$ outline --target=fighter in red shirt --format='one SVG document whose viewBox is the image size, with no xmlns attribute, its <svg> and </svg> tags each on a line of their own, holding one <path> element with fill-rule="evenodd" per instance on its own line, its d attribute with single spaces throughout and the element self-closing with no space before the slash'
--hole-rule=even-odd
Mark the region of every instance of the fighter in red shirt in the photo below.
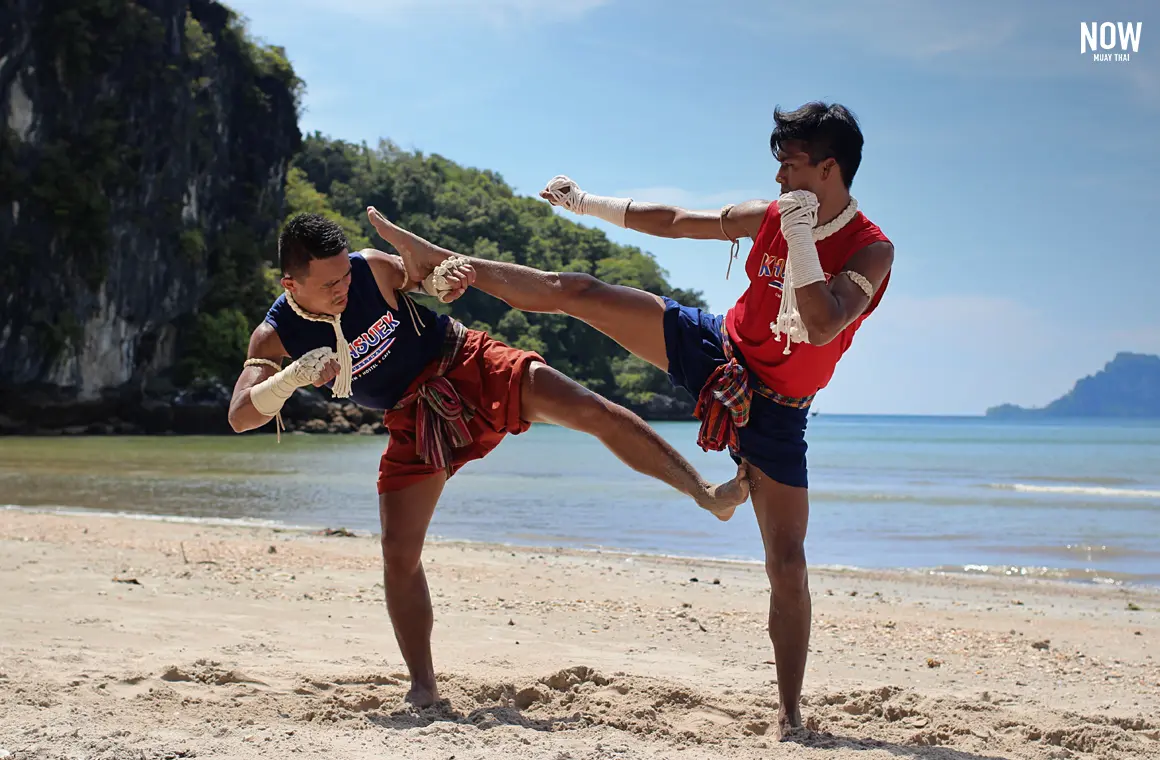
<svg viewBox="0 0 1160 760">
<path fill-rule="evenodd" d="M 777 201 L 751 200 L 716 211 L 700 211 L 585 193 L 568 177 L 556 176 L 540 194 L 553 204 L 659 237 L 728 240 L 736 247 L 743 236 L 755 240 L 745 264 L 750 286 L 727 315 L 714 315 L 641 290 L 604 283 L 585 273 L 548 273 L 508 263 L 472 259 L 468 274 L 475 286 L 522 311 L 569 314 L 600 330 L 637 356 L 667 372 L 672 382 L 698 398 L 696 416 L 702 421 L 699 442 L 706 451 L 728 448 L 733 459 L 748 468 L 751 497 L 763 539 L 770 585 L 769 632 L 775 652 L 780 698 L 779 723 L 782 735 L 802 725 L 800 701 L 810 633 L 811 605 L 804 548 L 808 517 L 805 427 L 813 396 L 826 385 L 861 324 L 877 306 L 888 283 L 894 252 L 887 236 L 860 211 L 849 190 L 860 163 L 864 139 L 855 117 L 842 105 L 813 102 L 787 113 L 777 109 L 770 144 L 779 166 L 776 177 L 781 193 Z M 419 277 L 429 278 L 436 265 L 455 255 L 400 229 L 370 208 L 370 221 Z"/>
</svg>

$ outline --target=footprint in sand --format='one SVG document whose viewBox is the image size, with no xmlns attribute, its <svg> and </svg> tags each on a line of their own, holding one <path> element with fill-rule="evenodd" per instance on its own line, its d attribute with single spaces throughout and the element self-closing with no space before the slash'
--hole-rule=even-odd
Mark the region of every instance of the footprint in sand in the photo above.
<svg viewBox="0 0 1160 760">
<path fill-rule="evenodd" d="M 695 732 L 706 724 L 725 726 L 732 724 L 737 720 L 735 716 L 724 710 L 710 706 L 704 705 L 691 710 L 672 725 L 676 732 L 690 731 Z"/>
</svg>

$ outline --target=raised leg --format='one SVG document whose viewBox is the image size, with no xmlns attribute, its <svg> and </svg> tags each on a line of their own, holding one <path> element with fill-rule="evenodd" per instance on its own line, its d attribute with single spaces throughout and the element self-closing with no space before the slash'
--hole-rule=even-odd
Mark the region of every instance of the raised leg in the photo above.
<svg viewBox="0 0 1160 760">
<path fill-rule="evenodd" d="M 721 520 L 729 520 L 737 506 L 748 498 L 749 490 L 746 466 L 741 466 L 732 480 L 720 485 L 708 484 L 692 465 L 637 415 L 589 390 L 549 366 L 536 362 L 528 369 L 521 391 L 521 417 L 530 422 L 547 422 L 590 434 L 596 437 L 623 462 L 636 471 L 660 480 L 691 497 L 702 507 L 712 512 Z"/>
<path fill-rule="evenodd" d="M 787 486 L 771 479 L 755 467 L 750 466 L 749 471 L 753 504 L 764 544 L 767 574 L 771 587 L 768 628 L 774 650 L 780 700 L 779 726 L 782 737 L 802 725 L 800 702 L 809 646 L 812 610 L 804 545 L 808 521 L 808 494 L 807 489 Z"/>
<path fill-rule="evenodd" d="M 515 264 L 470 258 L 476 273 L 475 287 L 503 301 L 519 311 L 565 314 L 585 322 L 640 358 L 665 371 L 668 367 L 663 330 L 664 301 L 658 296 L 635 288 L 607 284 L 585 273 L 562 273 L 546 272 Z M 367 215 L 379 235 L 399 252 L 411 274 L 424 278 L 440 263 L 455 254 L 393 224 L 372 208 Z"/>
<path fill-rule="evenodd" d="M 429 591 L 421 559 L 421 555 L 427 529 L 446 480 L 445 474 L 437 474 L 409 487 L 380 495 L 380 515 L 386 603 L 397 641 L 411 677 L 411 687 L 406 699 L 417 706 L 424 707 L 439 701 L 431 652 L 433 617 Z"/>
</svg>

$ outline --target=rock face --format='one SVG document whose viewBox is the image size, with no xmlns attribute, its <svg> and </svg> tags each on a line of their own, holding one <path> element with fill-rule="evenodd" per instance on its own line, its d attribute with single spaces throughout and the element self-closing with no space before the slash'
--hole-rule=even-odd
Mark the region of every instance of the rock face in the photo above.
<svg viewBox="0 0 1160 760">
<path fill-rule="evenodd" d="M 1042 408 L 1029 409 L 1008 404 L 988 409 L 987 416 L 1001 418 L 1121 418 L 1160 419 L 1160 356 L 1124 352 L 1119 354 L 1098 373 L 1079 380 L 1071 391 Z"/>
<path fill-rule="evenodd" d="M 285 174 L 301 139 L 297 121 L 297 80 L 279 50 L 262 48 L 249 41 L 231 10 L 211 0 L 7 0 L 0 16 L 0 299 L 0 412 L 9 418 L 30 414 L 35 403 L 105 406 L 144 387 L 173 367 L 182 349 L 182 320 L 194 320 L 220 271 L 243 281 L 262 265 L 260 255 L 269 255 L 282 213 Z"/>
</svg>

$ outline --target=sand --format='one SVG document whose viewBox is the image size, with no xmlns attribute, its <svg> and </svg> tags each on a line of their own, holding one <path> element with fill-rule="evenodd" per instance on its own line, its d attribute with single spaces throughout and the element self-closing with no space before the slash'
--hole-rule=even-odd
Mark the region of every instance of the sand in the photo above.
<svg viewBox="0 0 1160 760">
<path fill-rule="evenodd" d="M 587 758 L 942 758 L 1139 758 L 1160 757 L 1160 592 L 1004 578 L 854 571 L 811 571 L 815 624 L 803 706 L 810 733 L 783 743 L 774 736 L 777 701 L 772 649 L 765 630 L 768 588 L 760 565 L 453 543 L 430 543 L 424 556 L 435 605 L 434 657 L 447 705 L 416 712 L 402 703 L 407 679 L 383 604 L 377 539 L 256 528 L 0 511 L 0 758 L 394 758 L 568 760 Z"/>
</svg>

